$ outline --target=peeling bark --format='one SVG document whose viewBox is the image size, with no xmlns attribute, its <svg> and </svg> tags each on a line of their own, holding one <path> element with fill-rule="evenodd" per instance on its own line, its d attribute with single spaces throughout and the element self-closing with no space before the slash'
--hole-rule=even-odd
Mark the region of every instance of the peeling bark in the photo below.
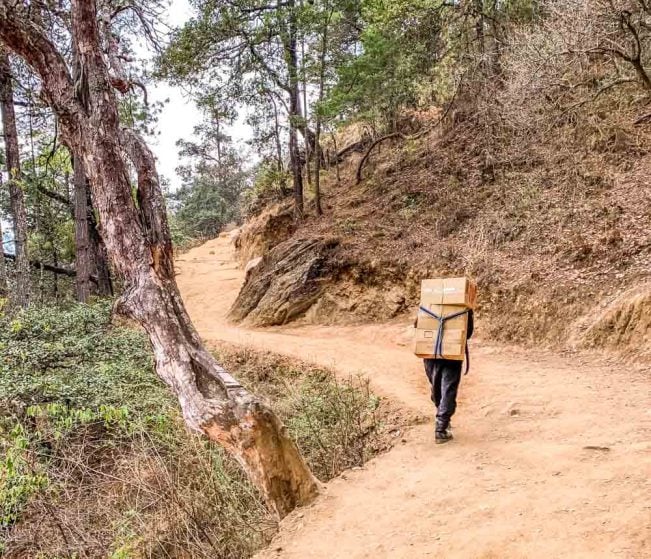
<svg viewBox="0 0 651 559">
<path fill-rule="evenodd" d="M 266 405 L 245 389 L 217 363 L 203 345 L 187 314 L 175 281 L 172 247 L 163 198 L 151 152 L 135 131 L 120 129 L 115 93 L 101 49 L 94 0 L 72 0 L 72 30 L 78 61 L 88 85 L 88 98 L 84 108 L 75 95 L 75 87 L 63 58 L 41 30 L 28 20 L 27 10 L 15 10 L 8 0 L 0 0 L 0 38 L 30 65 L 42 80 L 44 96 L 59 118 L 64 141 L 82 159 L 100 221 L 100 232 L 117 274 L 124 279 L 125 288 L 116 308 L 142 325 L 149 337 L 154 355 L 156 372 L 177 397 L 187 425 L 223 445 L 238 461 L 276 514 L 282 518 L 295 507 L 309 502 L 317 493 L 318 484 L 280 421 Z M 126 155 L 136 169 L 138 180 L 138 204 L 133 200 L 129 175 L 130 169 Z"/>
</svg>

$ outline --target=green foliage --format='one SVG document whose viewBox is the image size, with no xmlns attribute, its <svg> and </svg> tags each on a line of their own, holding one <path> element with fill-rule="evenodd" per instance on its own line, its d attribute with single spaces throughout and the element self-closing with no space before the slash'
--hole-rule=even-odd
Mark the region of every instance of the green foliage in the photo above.
<svg viewBox="0 0 651 559">
<path fill-rule="evenodd" d="M 221 119 L 229 118 L 213 107 L 210 111 L 215 120 L 210 124 L 203 124 L 195 127 L 195 135 L 199 137 L 199 142 L 179 141 L 180 155 L 187 163 L 176 169 L 183 178 L 182 186 L 175 192 L 170 195 L 177 244 L 184 239 L 216 237 L 227 223 L 240 221 L 241 194 L 249 187 L 249 173 L 245 170 L 243 158 L 232 145 L 230 138 L 220 131 Z"/>
<path fill-rule="evenodd" d="M 291 181 L 291 176 L 287 171 L 278 169 L 275 165 L 265 162 L 257 167 L 253 187 L 244 192 L 242 205 L 245 212 L 250 214 L 255 213 L 267 204 L 274 201 L 281 200 L 289 194 L 288 186 Z"/>
<path fill-rule="evenodd" d="M 240 196 L 246 185 L 246 173 L 231 166 L 223 164 L 219 166 L 202 166 L 197 174 L 193 175 L 191 179 L 183 184 L 173 195 L 175 217 L 180 230 L 185 236 L 193 238 L 208 238 L 217 236 L 226 224 L 233 221 L 238 221 L 240 216 Z"/>
<path fill-rule="evenodd" d="M 151 353 L 142 332 L 113 322 L 108 301 L 89 305 L 75 304 L 63 307 L 33 307 L 11 317 L 0 316 L 0 534 L 6 546 L 2 553 L 29 550 L 30 556 L 59 557 L 79 555 L 119 557 L 171 556 L 242 558 L 249 557 L 269 540 L 276 527 L 258 494 L 235 463 L 219 446 L 186 430 L 173 397 L 153 373 Z M 265 353 L 222 350 L 218 358 L 252 390 L 266 398 L 282 417 L 316 474 L 326 480 L 348 467 L 362 464 L 379 446 L 377 401 L 363 381 L 337 382 L 330 372 Z"/>
<path fill-rule="evenodd" d="M 193 549 L 192 556 L 249 557 L 267 536 L 266 511 L 254 489 L 218 446 L 188 433 L 178 413 L 178 405 L 153 372 L 151 354 L 143 334 L 133 328 L 112 324 L 108 301 L 88 306 L 77 304 L 66 307 L 33 307 L 14 316 L 0 318 L 0 523 L 7 541 L 33 545 L 34 531 L 42 530 L 40 541 L 54 521 L 60 527 L 46 537 L 47 556 L 68 555 L 71 551 L 59 535 L 69 529 L 57 519 L 68 514 L 84 519 L 84 553 L 121 557 L 149 556 L 162 545 L 175 549 Z M 115 492 L 116 479 L 131 480 L 121 491 Z M 20 523 L 27 508 L 32 511 L 28 523 Z"/>
<path fill-rule="evenodd" d="M 289 431 L 316 475 L 321 479 L 330 479 L 345 469 L 355 466 L 362 466 L 372 455 L 372 439 L 379 424 L 375 415 L 379 405 L 379 399 L 370 393 L 367 380 L 354 378 L 340 384 L 333 375 L 326 371 L 322 371 L 321 375 L 313 374 L 291 389 L 284 413 Z"/>
<path fill-rule="evenodd" d="M 268 399 L 287 427 L 313 472 L 322 480 L 327 481 L 345 469 L 361 465 L 380 449 L 384 447 L 382 432 L 382 420 L 383 410 L 379 411 L 380 401 L 369 389 L 368 379 L 351 377 L 342 381 L 338 380 L 331 371 L 306 363 L 293 361 L 277 355 L 249 350 L 237 350 L 224 346 L 218 352 L 218 359 L 236 373 L 237 377 L 255 393 Z"/>
<path fill-rule="evenodd" d="M 150 357 L 142 334 L 125 327 L 113 327 L 110 323 L 110 303 L 105 302 L 90 306 L 77 304 L 63 309 L 55 307 L 32 307 L 11 317 L 0 317 L 0 431 L 2 435 L 2 463 L 0 485 L 2 526 L 6 528 L 14 522 L 30 495 L 44 488 L 48 482 L 46 464 L 34 457 L 45 444 L 49 445 L 58 440 L 60 444 L 76 430 L 92 424 L 100 424 L 125 435 L 141 422 L 160 425 L 161 418 L 172 410 L 172 403 L 161 385 L 153 374 Z"/>
<path fill-rule="evenodd" d="M 0 423 L 0 449 L 2 453 L 0 457 L 0 531 L 11 525 L 16 521 L 21 510 L 31 495 L 43 489 L 47 484 L 47 477 L 41 472 L 35 470 L 29 459 L 29 438 L 24 428 L 20 424 L 14 425 L 5 434 L 5 426 Z"/>
<path fill-rule="evenodd" d="M 0 317 L 0 398 L 19 401 L 26 406 L 50 402 L 63 402 L 70 406 L 99 410 L 101 406 L 127 407 L 130 411 L 143 414 L 164 411 L 169 404 L 165 389 L 152 372 L 152 360 L 144 338 L 141 333 L 131 328 L 110 325 L 110 302 L 106 301 L 93 305 L 74 304 L 62 309 L 54 306 L 27 309 L 14 317 Z"/>
<path fill-rule="evenodd" d="M 444 47 L 441 36 L 442 6 L 439 0 L 402 0 L 398 2 L 386 0 L 364 0 L 361 9 L 364 26 L 359 38 L 360 49 L 351 54 L 338 68 L 338 81 L 323 108 L 327 113 L 367 119 L 373 122 L 390 123 L 397 118 L 400 108 L 417 106 L 419 87 L 430 80 Z"/>
</svg>

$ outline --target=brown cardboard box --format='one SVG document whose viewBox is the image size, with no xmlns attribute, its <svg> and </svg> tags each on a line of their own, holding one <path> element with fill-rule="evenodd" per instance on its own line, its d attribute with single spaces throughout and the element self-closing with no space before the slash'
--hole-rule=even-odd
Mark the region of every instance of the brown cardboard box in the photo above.
<svg viewBox="0 0 651 559">
<path fill-rule="evenodd" d="M 467 278 L 464 277 L 460 278 L 449 278 L 427 279 L 421 281 L 421 294 L 420 305 L 429 308 L 429 305 L 461 305 L 468 308 L 474 308 L 476 303 L 477 288 L 475 283 Z"/>
<path fill-rule="evenodd" d="M 463 360 L 465 355 L 466 334 L 465 330 L 446 330 L 444 332 L 441 354 L 435 357 L 456 360 Z M 415 337 L 414 352 L 418 357 L 425 358 L 434 358 L 434 348 L 436 341 L 438 330 L 417 329 Z"/>
<path fill-rule="evenodd" d="M 415 338 L 414 351 L 417 356 L 423 358 L 432 358 L 436 357 L 462 361 L 465 357 L 465 349 L 467 333 L 468 317 L 467 313 L 445 321 L 442 333 L 442 347 L 441 355 L 435 355 L 437 337 L 440 323 L 436 318 L 430 316 L 419 308 Z M 467 278 L 440 278 L 423 280 L 421 286 L 421 297 L 420 306 L 431 311 L 438 316 L 449 316 L 475 306 L 477 293 L 476 284 Z"/>
</svg>

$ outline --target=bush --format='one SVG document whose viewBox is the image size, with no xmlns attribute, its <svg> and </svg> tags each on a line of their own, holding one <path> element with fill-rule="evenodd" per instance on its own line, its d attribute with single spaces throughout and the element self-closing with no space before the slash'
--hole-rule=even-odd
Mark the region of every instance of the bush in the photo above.
<svg viewBox="0 0 651 559">
<path fill-rule="evenodd" d="M 338 381 L 332 371 L 274 354 L 264 353 L 222 345 L 218 351 L 218 359 L 255 393 L 267 399 L 283 420 L 314 473 L 325 482 L 348 468 L 362 465 L 373 455 L 386 448 L 387 444 L 383 428 L 383 418 L 385 411 L 378 397 L 370 392 L 368 379 L 360 377 L 351 377 L 344 381 Z"/>
<path fill-rule="evenodd" d="M 204 557 L 247 558 L 267 542 L 277 527 L 259 496 L 234 461 L 212 442 L 186 431 L 175 401 L 153 372 L 150 350 L 141 331 L 111 323 L 109 302 L 90 305 L 73 305 L 63 308 L 33 308 L 14 317 L 0 317 L 0 530 L 4 557 Z M 380 435 L 376 399 L 363 381 L 338 383 L 330 372 L 276 356 L 222 347 L 219 356 L 245 384 L 264 397 L 280 413 L 314 471 L 325 481 L 347 467 L 362 464 L 374 451 L 385 446 Z"/>
</svg>

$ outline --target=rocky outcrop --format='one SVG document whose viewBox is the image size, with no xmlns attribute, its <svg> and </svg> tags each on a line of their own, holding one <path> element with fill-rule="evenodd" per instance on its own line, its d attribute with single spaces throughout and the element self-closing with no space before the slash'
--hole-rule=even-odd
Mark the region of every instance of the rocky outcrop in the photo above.
<svg viewBox="0 0 651 559">
<path fill-rule="evenodd" d="M 255 269 L 258 265 L 259 266 L 262 261 L 262 257 L 260 256 L 250 260 L 246 265 L 244 269 L 245 277 L 246 279 L 250 275 L 251 271 Z"/>
<path fill-rule="evenodd" d="M 229 312 L 229 318 L 238 322 L 246 320 L 248 324 L 259 326 L 282 325 L 304 314 L 322 295 L 325 285 L 333 276 L 337 268 L 333 255 L 338 243 L 336 239 L 313 239 L 298 238 L 283 242 L 264 255 L 261 262 L 250 270 L 245 283 Z"/>
<path fill-rule="evenodd" d="M 234 240 L 238 258 L 243 265 L 254 259 L 262 256 L 276 246 L 290 238 L 296 229 L 292 204 L 285 203 L 273 205 L 257 216 L 251 219 L 239 232 Z"/>
</svg>

